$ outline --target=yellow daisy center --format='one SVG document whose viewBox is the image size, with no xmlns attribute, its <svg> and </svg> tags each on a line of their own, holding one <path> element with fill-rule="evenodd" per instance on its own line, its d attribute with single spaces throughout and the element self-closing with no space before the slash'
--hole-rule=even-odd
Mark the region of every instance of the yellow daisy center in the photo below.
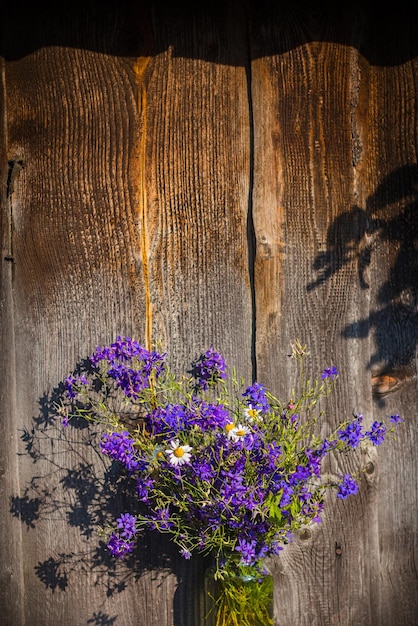
<svg viewBox="0 0 418 626">
<path fill-rule="evenodd" d="M 235 428 L 233 423 L 229 423 L 225 426 L 225 430 L 228 432 L 230 432 Z"/>
<path fill-rule="evenodd" d="M 178 447 L 174 449 L 173 453 L 177 458 L 181 458 L 184 454 L 185 453 L 182 447 Z"/>
<path fill-rule="evenodd" d="M 243 429 L 240 429 L 236 431 L 235 434 L 240 437 L 245 435 L 246 433 L 247 432 Z"/>
<path fill-rule="evenodd" d="M 255 409 L 248 409 L 248 413 L 247 413 L 249 417 L 254 418 L 258 416 L 258 411 Z"/>
</svg>

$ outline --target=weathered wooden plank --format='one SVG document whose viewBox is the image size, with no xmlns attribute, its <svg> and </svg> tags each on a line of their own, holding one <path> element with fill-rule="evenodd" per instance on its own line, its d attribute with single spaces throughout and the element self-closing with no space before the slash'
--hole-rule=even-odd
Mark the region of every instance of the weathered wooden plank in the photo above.
<svg viewBox="0 0 418 626">
<path fill-rule="evenodd" d="M 372 418 L 371 386 L 367 370 L 369 344 L 354 334 L 348 341 L 343 332 L 347 325 L 356 323 L 369 313 L 369 296 L 358 280 L 358 260 L 353 252 L 358 248 L 364 229 L 364 205 L 368 192 L 359 172 L 365 166 L 364 139 L 359 129 L 364 111 L 367 85 L 362 74 L 364 63 L 354 45 L 358 43 L 356 25 L 363 16 L 354 14 L 344 22 L 344 34 L 337 14 L 288 6 L 286 11 L 254 14 L 252 30 L 252 85 L 254 120 L 254 219 L 257 247 L 255 275 L 257 373 L 282 396 L 288 395 L 296 375 L 291 361 L 285 357 L 291 340 L 297 337 L 311 348 L 312 359 L 308 374 L 316 377 L 327 363 L 337 364 L 341 371 L 336 398 L 329 403 L 324 433 L 354 411 L 363 412 L 368 425 Z M 374 575 L 379 565 L 378 532 L 378 501 L 369 483 L 362 480 L 360 496 L 341 505 L 329 501 L 329 508 L 321 525 L 301 534 L 276 562 L 281 597 L 287 600 L 277 604 L 278 624 L 363 624 L 378 623 L 379 603 Z M 367 457 L 334 458 L 328 470 L 334 476 L 366 467 Z M 282 40 L 296 42 L 293 48 Z"/>
<path fill-rule="evenodd" d="M 0 616 L 0 623 L 6 625 L 21 622 L 23 602 L 23 588 L 21 538 L 21 530 L 19 521 L 9 515 L 9 493 L 19 493 L 19 480 L 17 450 L 18 444 L 16 405 L 15 363 L 13 305 L 13 294 L 12 289 L 14 262 L 11 235 L 10 213 L 12 206 L 12 192 L 14 175 L 19 171 L 19 164 L 8 163 L 7 154 L 7 134 L 3 131 L 0 135 L 0 168 L 1 190 L 0 232 L 1 242 L 0 315 L 0 367 L 1 375 L 0 398 L 0 495 L 2 503 L 2 517 L 0 527 L 0 596 L 2 600 L 2 610 Z M 0 117 L 2 129 L 6 129 L 5 90 L 5 71 L 4 60 L 0 58 Z"/>
<path fill-rule="evenodd" d="M 84 623 L 155 624 L 190 623 L 194 619 L 190 589 L 198 584 L 201 561 L 185 565 L 162 538 L 146 537 L 133 561 L 134 570 L 118 565 L 115 572 L 98 545 L 95 527 L 121 511 L 117 498 L 110 510 L 103 494 L 108 488 L 100 461 L 83 429 L 60 431 L 51 404 L 56 386 L 78 361 L 100 344 L 114 340 L 117 333 L 133 335 L 145 341 L 161 339 L 176 368 L 189 367 L 189 360 L 213 343 L 251 379 L 251 289 L 248 273 L 247 225 L 249 162 L 249 123 L 246 69 L 232 61 L 243 52 L 236 46 L 236 22 L 211 13 L 170 19 L 164 14 L 154 14 L 143 42 L 140 16 L 129 25 L 132 38 L 137 38 L 135 59 L 104 53 L 110 41 L 101 39 L 104 21 L 83 22 L 83 13 L 74 8 L 68 22 L 55 21 L 51 15 L 37 15 L 37 49 L 25 40 L 26 57 L 13 48 L 13 60 L 7 63 L 8 158 L 24 162 L 24 171 L 15 186 L 12 217 L 15 260 L 13 280 L 13 305 L 16 353 L 16 424 L 7 424 L 21 439 L 19 467 L 20 492 L 10 484 L 13 520 L 20 516 L 23 534 L 24 602 L 14 624 L 74 624 Z M 123 31 L 132 15 L 128 12 L 117 26 Z M 77 46 L 66 48 L 65 44 L 76 33 Z M 119 47 L 120 30 L 114 36 Z"/>
<path fill-rule="evenodd" d="M 246 41 L 242 36 L 242 16 L 227 9 L 218 14 L 211 8 L 178 15 L 169 11 L 167 19 L 160 21 L 157 31 L 156 49 L 167 49 L 156 58 L 149 86 L 147 125 L 150 133 L 146 157 L 149 167 L 150 209 L 155 221 L 151 226 L 150 245 L 153 250 L 152 272 L 154 277 L 155 319 L 156 334 L 173 345 L 177 367 L 195 357 L 189 348 L 202 350 L 210 343 L 216 344 L 228 360 L 242 366 L 244 376 L 251 376 L 249 356 L 251 348 L 251 302 L 248 269 L 247 219 L 250 165 L 249 117 L 246 72 L 241 63 L 246 57 Z"/>
<path fill-rule="evenodd" d="M 415 559 L 418 528 L 416 479 L 418 471 L 414 441 L 418 403 L 416 346 L 418 338 L 417 297 L 418 274 L 417 265 L 418 231 L 417 190 L 418 174 L 415 118 L 418 94 L 416 80 L 418 66 L 416 58 L 408 59 L 404 53 L 405 62 L 399 65 L 370 68 L 372 86 L 368 119 L 370 142 L 367 173 L 369 192 L 365 208 L 368 222 L 368 230 L 364 238 L 367 242 L 370 265 L 369 277 L 370 309 L 367 319 L 361 319 L 361 328 L 371 339 L 371 352 L 368 367 L 374 383 L 374 418 L 379 419 L 388 414 L 400 413 L 406 422 L 399 430 L 396 440 L 380 453 L 376 482 L 379 525 L 381 612 L 381 624 L 414 624 L 418 610 Z M 394 55 L 401 45 L 407 50 L 411 44 L 404 31 L 399 31 L 396 38 L 388 38 L 387 53 Z"/>
<path fill-rule="evenodd" d="M 9 158 L 24 160 L 24 174 L 16 181 L 13 202 L 13 243 L 16 254 L 14 281 L 14 319 L 16 340 L 17 434 L 24 437 L 20 450 L 20 472 L 21 494 L 10 494 L 16 507 L 25 507 L 22 518 L 25 588 L 24 623 L 86 623 L 95 613 L 129 615 L 129 603 L 125 606 L 122 594 L 113 598 L 112 608 L 104 606 L 105 587 L 100 586 L 96 596 L 92 592 L 97 574 L 88 534 L 98 521 L 95 485 L 102 485 L 100 467 L 95 472 L 95 455 L 82 442 L 81 431 L 62 438 L 54 423 L 51 394 L 58 383 L 95 344 L 106 341 L 118 332 L 131 334 L 134 327 L 134 308 L 141 308 L 141 300 L 133 302 L 136 289 L 141 294 L 141 272 L 134 285 L 130 280 L 135 250 L 139 246 L 130 197 L 127 169 L 129 148 L 135 141 L 127 119 L 136 119 L 136 101 L 127 74 L 123 67 L 91 52 L 45 48 L 7 67 L 9 148 Z M 136 331 L 143 334 L 143 326 Z"/>
</svg>

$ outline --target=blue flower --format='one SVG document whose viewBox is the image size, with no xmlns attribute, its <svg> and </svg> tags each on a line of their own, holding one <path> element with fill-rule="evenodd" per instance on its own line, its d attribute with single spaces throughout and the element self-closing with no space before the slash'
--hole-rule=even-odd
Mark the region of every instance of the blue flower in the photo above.
<svg viewBox="0 0 418 626">
<path fill-rule="evenodd" d="M 358 492 L 358 485 L 354 479 L 348 473 L 342 477 L 342 481 L 338 486 L 337 498 L 341 499 L 345 499 L 351 495 L 356 495 Z"/>
<path fill-rule="evenodd" d="M 324 457 L 332 450 L 336 447 L 336 443 L 328 441 L 325 437 L 322 444 L 318 449 L 314 451 L 314 454 L 320 459 Z"/>
<path fill-rule="evenodd" d="M 256 560 L 256 548 L 257 544 L 255 540 L 247 541 L 243 539 L 238 539 L 238 545 L 235 546 L 235 550 L 241 553 L 241 565 L 249 565 L 253 564 Z"/>
<path fill-rule="evenodd" d="M 154 513 L 150 515 L 149 528 L 153 530 L 157 529 L 160 531 L 167 531 L 171 529 L 174 525 L 170 518 L 170 512 L 168 506 L 166 507 L 157 507 Z"/>
<path fill-rule="evenodd" d="M 133 551 L 134 541 L 130 541 L 120 537 L 117 533 L 112 533 L 108 542 L 107 547 L 112 556 L 119 558 L 122 558 Z"/>
<path fill-rule="evenodd" d="M 205 460 L 197 459 L 193 465 L 193 470 L 198 479 L 202 481 L 210 481 L 214 479 L 216 475 L 216 470 L 214 470 L 209 462 Z"/>
<path fill-rule="evenodd" d="M 184 548 L 183 547 L 180 551 L 180 553 L 186 560 L 190 560 L 191 556 L 192 556 L 190 551 Z"/>
<path fill-rule="evenodd" d="M 149 492 L 153 489 L 155 485 L 155 481 L 151 477 L 141 478 L 138 477 L 136 483 L 136 492 L 139 500 L 149 504 Z"/>
<path fill-rule="evenodd" d="M 87 385 L 88 383 L 85 375 L 77 377 L 72 376 L 74 375 L 70 375 L 64 380 L 64 385 L 66 390 L 66 394 L 69 399 L 75 399 L 79 393 L 79 387 L 82 385 Z"/>
<path fill-rule="evenodd" d="M 404 421 L 400 416 L 399 414 L 393 414 L 395 415 L 391 415 L 389 419 L 390 422 L 397 424 L 404 422 Z"/>
<path fill-rule="evenodd" d="M 279 506 L 283 508 L 287 507 L 291 503 L 293 494 L 294 494 L 294 488 L 286 483 L 284 481 L 282 486 L 283 490 L 283 491 Z"/>
<path fill-rule="evenodd" d="M 323 371 L 321 378 L 324 379 L 331 378 L 329 379 L 334 380 L 339 374 L 338 370 L 336 366 L 332 366 L 330 367 L 326 367 Z"/>
<path fill-rule="evenodd" d="M 195 400 L 191 408 L 190 406 L 188 418 L 189 425 L 196 425 L 204 431 L 211 431 L 218 428 L 223 429 L 229 420 L 229 414 L 226 408 L 221 404 L 212 404 L 196 399 Z"/>
<path fill-rule="evenodd" d="M 365 432 L 365 437 L 369 438 L 373 445 L 377 446 L 381 445 L 384 441 L 386 432 L 386 428 L 383 423 L 384 422 L 374 421 L 371 427 L 370 431 Z"/>
<path fill-rule="evenodd" d="M 108 365 L 107 375 L 115 380 L 117 386 L 120 387 L 128 398 L 137 398 L 141 391 L 149 387 L 149 382 L 152 372 L 158 378 L 165 368 L 164 362 L 166 354 L 159 354 L 156 352 L 151 352 L 142 347 L 138 342 L 134 341 L 127 337 L 123 340 L 119 335 L 117 341 L 109 346 L 102 348 L 98 347 L 95 353 L 89 358 L 93 366 L 98 366 L 100 362 L 106 361 Z"/>
<path fill-rule="evenodd" d="M 247 404 L 253 406 L 251 407 L 261 410 L 264 414 L 270 410 L 270 406 L 268 402 L 266 393 L 264 385 L 260 383 L 254 382 L 253 385 L 249 386 L 243 394 L 242 393 L 243 397 L 247 399 Z"/>
<path fill-rule="evenodd" d="M 151 432 L 156 435 L 164 433 L 171 437 L 177 434 L 180 430 L 184 429 L 187 420 L 185 407 L 181 405 L 168 404 L 163 407 L 158 407 L 147 416 L 148 427 Z"/>
<path fill-rule="evenodd" d="M 218 353 L 211 347 L 194 362 L 193 369 L 193 374 L 197 382 L 198 387 L 204 390 L 206 390 L 221 380 L 226 378 L 226 364 L 221 354 Z"/>
<path fill-rule="evenodd" d="M 125 513 L 120 515 L 120 517 L 116 519 L 118 529 L 122 530 L 121 535 L 123 537 L 126 539 L 131 539 L 135 535 L 137 531 L 136 526 L 136 522 L 137 518 L 129 513 Z"/>
<path fill-rule="evenodd" d="M 101 442 L 100 445 L 101 452 L 122 463 L 129 471 L 135 471 L 141 468 L 141 466 L 136 456 L 134 446 L 134 442 L 130 435 L 129 431 L 124 431 L 122 432 L 105 433 Z"/>
<path fill-rule="evenodd" d="M 362 438 L 362 426 L 361 424 L 363 417 L 361 414 L 355 417 L 357 418 L 351 422 L 347 425 L 345 429 L 338 430 L 339 439 L 349 447 L 354 449 L 358 446 Z"/>
</svg>

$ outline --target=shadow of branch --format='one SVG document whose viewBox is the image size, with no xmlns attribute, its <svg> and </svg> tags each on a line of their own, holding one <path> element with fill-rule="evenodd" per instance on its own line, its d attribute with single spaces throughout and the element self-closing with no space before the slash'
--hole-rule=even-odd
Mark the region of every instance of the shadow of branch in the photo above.
<svg viewBox="0 0 418 626">
<path fill-rule="evenodd" d="M 373 337 L 375 349 L 367 366 L 373 375 L 389 372 L 406 377 L 414 375 L 415 352 L 418 340 L 418 167 L 414 164 L 399 168 L 383 179 L 374 192 L 368 197 L 365 209 L 355 206 L 338 216 L 328 228 L 325 251 L 319 253 L 313 262 L 312 268 L 317 277 L 306 285 L 307 293 L 318 288 L 328 281 L 348 264 L 356 264 L 360 289 L 372 289 L 372 306 L 369 315 L 346 326 L 340 333 L 345 339 Z M 381 274 L 376 262 L 383 246 L 388 248 L 394 256 L 389 267 L 386 258 L 382 268 L 386 273 Z M 368 278 L 368 269 L 374 261 L 373 273 Z"/>
</svg>

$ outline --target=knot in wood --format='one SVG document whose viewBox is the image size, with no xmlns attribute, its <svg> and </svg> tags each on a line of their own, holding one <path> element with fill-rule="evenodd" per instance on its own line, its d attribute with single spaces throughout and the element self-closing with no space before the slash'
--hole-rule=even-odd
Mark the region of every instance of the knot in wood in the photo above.
<svg viewBox="0 0 418 626">
<path fill-rule="evenodd" d="M 312 534 L 310 530 L 308 529 L 304 529 L 300 534 L 300 539 L 304 541 L 305 541 L 311 538 Z"/>
<path fill-rule="evenodd" d="M 368 462 L 366 466 L 365 471 L 370 475 L 374 473 L 375 469 L 375 467 L 373 463 L 372 462 Z"/>
<path fill-rule="evenodd" d="M 264 238 L 259 242 L 258 247 L 258 252 L 261 259 L 265 260 L 269 259 L 273 257 L 272 247 L 270 243 Z"/>
<path fill-rule="evenodd" d="M 375 395 L 385 395 L 397 389 L 401 381 L 393 374 L 381 374 L 372 377 L 371 381 L 372 389 L 372 393 Z"/>
</svg>

